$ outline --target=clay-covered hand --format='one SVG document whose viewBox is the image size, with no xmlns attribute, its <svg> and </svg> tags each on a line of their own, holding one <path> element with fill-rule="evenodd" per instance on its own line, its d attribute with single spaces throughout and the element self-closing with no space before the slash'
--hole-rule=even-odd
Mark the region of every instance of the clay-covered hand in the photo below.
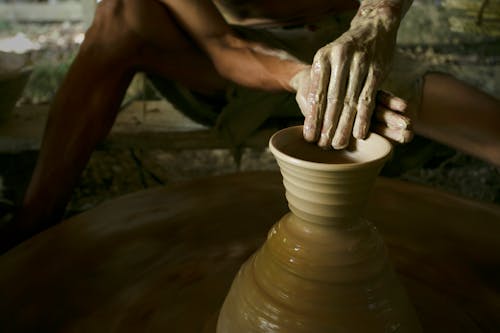
<svg viewBox="0 0 500 333">
<path fill-rule="evenodd" d="M 362 139 L 367 136 L 373 111 L 377 108 L 377 118 L 387 125 L 382 128 L 375 127 L 389 138 L 399 141 L 406 141 L 409 134 L 405 132 L 409 124 L 408 119 L 400 114 L 406 107 L 406 102 L 389 94 L 378 92 L 382 82 L 390 69 L 395 47 L 396 36 L 400 18 L 388 11 L 378 8 L 360 9 L 351 23 L 351 28 L 333 42 L 320 49 L 316 54 L 312 65 L 309 70 L 303 70 L 294 76 L 290 85 L 297 90 L 297 101 L 305 117 L 304 128 L 304 136 L 307 141 L 317 142 L 320 147 L 340 149 L 347 147 L 352 133 L 357 138 Z"/>
<path fill-rule="evenodd" d="M 395 96 L 389 92 L 378 90 L 373 98 L 375 105 L 369 107 L 373 108 L 366 117 L 372 117 L 366 121 L 366 126 L 370 126 L 369 130 L 377 133 L 393 141 L 400 143 L 408 143 L 413 137 L 413 132 L 411 124 L 411 118 L 407 115 L 409 107 L 405 100 Z M 307 138 L 308 133 L 305 127 L 312 118 L 312 105 L 307 98 L 310 85 L 309 83 L 311 78 L 310 69 L 305 69 L 298 73 L 293 80 L 293 86 L 297 88 L 296 100 L 305 118 L 304 135 L 309 141 L 316 141 Z M 318 141 L 321 146 L 329 148 L 331 144 L 335 149 L 340 149 L 346 147 L 336 146 L 332 143 L 330 138 L 324 146 L 322 140 Z M 359 137 L 355 135 L 358 138 L 364 138 L 365 135 Z M 314 134 L 314 138 L 320 137 Z M 349 142 L 349 136 L 346 141 Z M 320 130 L 323 129 L 316 127 Z"/>
</svg>

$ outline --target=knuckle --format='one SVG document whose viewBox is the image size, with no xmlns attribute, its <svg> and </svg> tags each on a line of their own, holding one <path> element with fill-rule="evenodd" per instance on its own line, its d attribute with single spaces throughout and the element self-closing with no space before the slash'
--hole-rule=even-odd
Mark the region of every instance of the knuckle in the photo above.
<svg viewBox="0 0 500 333">
<path fill-rule="evenodd" d="M 324 48 L 320 48 L 316 53 L 313 59 L 313 64 L 324 62 L 328 57 L 327 57 L 329 52 Z"/>
<path fill-rule="evenodd" d="M 368 65 L 369 61 L 368 60 L 368 55 L 364 52 L 356 52 L 354 59 L 355 64 L 361 68 L 366 69 Z"/>
<path fill-rule="evenodd" d="M 365 124 L 369 122 L 370 120 L 371 113 L 369 110 L 371 109 L 360 107 L 358 105 L 356 116 L 356 122 L 357 122 L 361 124 Z"/>
<path fill-rule="evenodd" d="M 374 107 L 374 103 L 375 101 L 374 97 L 370 94 L 365 94 L 361 96 L 358 102 L 359 109 L 360 108 L 370 109 Z"/>
<path fill-rule="evenodd" d="M 340 102 L 340 100 L 338 94 L 329 92 L 327 96 L 327 102 L 331 104 L 335 104 Z"/>
<path fill-rule="evenodd" d="M 313 105 L 319 104 L 321 97 L 321 96 L 319 92 L 311 92 L 307 95 L 307 99 L 306 99 L 308 104 Z"/>
<path fill-rule="evenodd" d="M 351 43 L 337 43 L 339 44 L 334 44 L 331 49 L 330 56 L 332 58 L 339 58 L 337 57 L 343 58 L 353 53 Z"/>
<path fill-rule="evenodd" d="M 358 104 L 354 97 L 355 96 L 347 96 L 343 103 L 345 108 L 349 110 L 354 110 L 357 108 L 357 104 Z"/>
<path fill-rule="evenodd" d="M 372 69 L 373 73 L 372 75 L 374 84 L 376 85 L 377 84 L 383 79 L 383 73 L 382 69 L 376 67 Z"/>
</svg>

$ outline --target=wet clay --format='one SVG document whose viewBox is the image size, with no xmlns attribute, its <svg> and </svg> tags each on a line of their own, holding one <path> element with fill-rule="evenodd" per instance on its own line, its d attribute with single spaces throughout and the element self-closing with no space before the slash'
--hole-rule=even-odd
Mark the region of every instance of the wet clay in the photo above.
<svg viewBox="0 0 500 333">
<path fill-rule="evenodd" d="M 288 210 L 280 174 L 271 172 L 235 174 L 196 180 L 143 191 L 112 200 L 49 229 L 0 257 L 0 332 L 104 332 L 175 332 L 185 333 L 214 332 L 219 310 L 238 269 L 263 242 L 268 231 Z M 388 252 L 416 310 L 425 332 L 496 332 L 500 326 L 499 268 L 500 264 L 500 207 L 467 200 L 423 186 L 380 177 L 375 184 L 363 214 L 381 233 L 388 247 Z"/>
<path fill-rule="evenodd" d="M 422 332 L 414 309 L 388 261 L 384 244 L 375 228 L 365 220 L 359 217 L 377 175 L 391 151 L 391 144 L 379 135 L 372 134 L 364 141 L 357 142 L 349 151 L 334 151 L 326 152 L 315 145 L 306 143 L 302 136 L 302 126 L 280 130 L 271 138 L 270 147 L 279 164 L 286 190 L 286 195 L 291 212 L 285 215 L 270 231 L 266 242 L 243 266 L 236 277 L 222 308 L 217 325 L 217 333 L 250 332 L 283 332 L 294 333 L 343 331 L 348 332 L 382 333 L 395 332 Z"/>
</svg>

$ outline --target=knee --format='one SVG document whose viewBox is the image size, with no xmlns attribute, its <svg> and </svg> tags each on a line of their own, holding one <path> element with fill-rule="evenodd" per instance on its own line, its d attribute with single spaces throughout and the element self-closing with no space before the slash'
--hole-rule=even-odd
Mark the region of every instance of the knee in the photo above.
<svg viewBox="0 0 500 333">
<path fill-rule="evenodd" d="M 127 12 L 131 2 L 141 0 L 124 1 L 126 0 L 103 0 L 98 6 L 92 24 L 86 32 L 85 39 L 80 49 L 80 53 L 85 53 L 92 54 L 96 60 L 103 59 L 108 59 L 112 61 L 124 61 L 133 57 L 133 53 L 137 51 L 141 46 L 141 42 L 130 23 L 130 19 L 127 18 Z"/>
</svg>

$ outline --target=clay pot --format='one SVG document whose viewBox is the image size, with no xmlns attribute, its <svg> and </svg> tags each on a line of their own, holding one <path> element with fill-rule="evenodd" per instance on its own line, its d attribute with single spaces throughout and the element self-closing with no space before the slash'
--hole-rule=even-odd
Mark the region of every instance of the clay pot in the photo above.
<svg viewBox="0 0 500 333">
<path fill-rule="evenodd" d="M 301 126 L 278 131 L 270 140 L 270 148 L 278 162 L 283 178 L 290 210 L 269 232 L 267 240 L 259 250 L 244 263 L 236 277 L 222 307 L 217 324 L 217 333 L 280 332 L 422 332 L 414 310 L 388 261 L 384 244 L 376 229 L 367 221 L 359 218 L 377 175 L 391 153 L 391 144 L 379 135 L 372 134 L 364 141 L 353 141 L 348 149 L 341 151 L 326 151 L 304 141 Z"/>
</svg>

